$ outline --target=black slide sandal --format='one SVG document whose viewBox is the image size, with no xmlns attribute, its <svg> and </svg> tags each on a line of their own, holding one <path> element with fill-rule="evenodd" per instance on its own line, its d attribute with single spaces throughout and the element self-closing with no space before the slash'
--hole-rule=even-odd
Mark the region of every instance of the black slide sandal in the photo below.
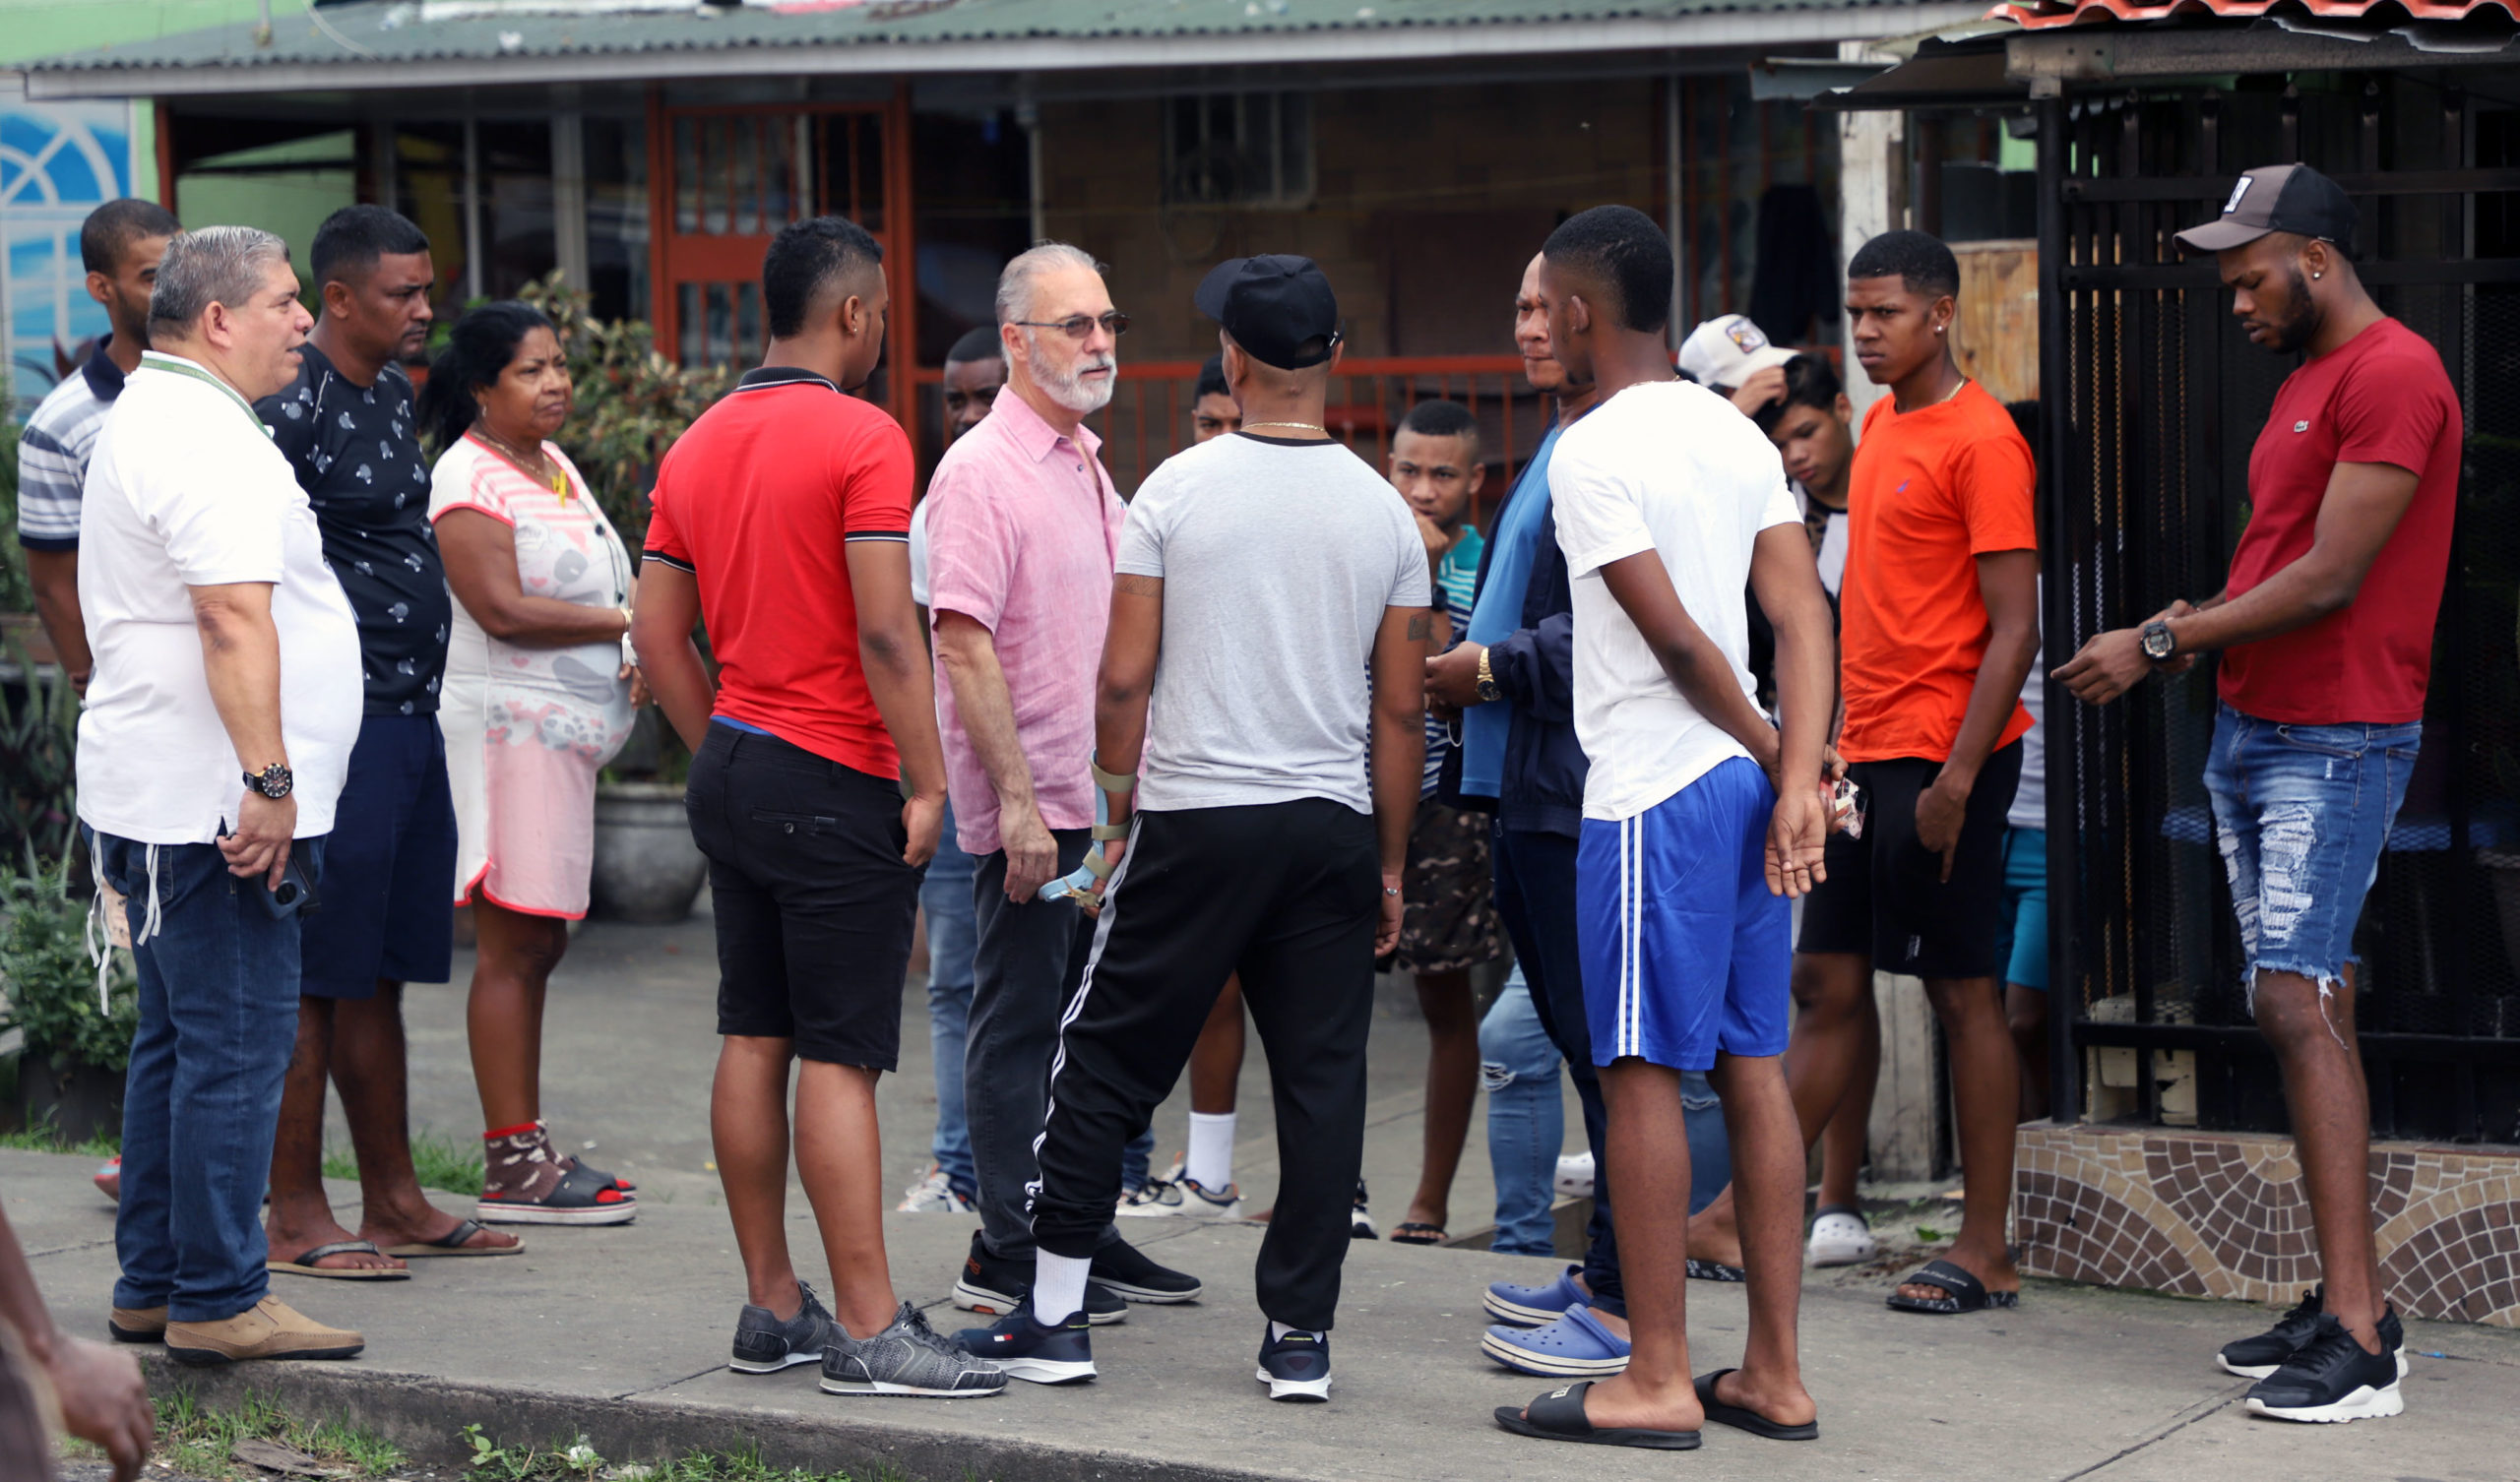
<svg viewBox="0 0 2520 1482">
<path fill-rule="evenodd" d="M 1684 1265 L 1687 1279 L 1735 1284 L 1747 1282 L 1745 1266 L 1725 1264 L 1688 1257 Z"/>
<path fill-rule="evenodd" d="M 1818 1439 L 1817 1421 L 1789 1426 L 1776 1422 L 1749 1409 L 1725 1403 L 1717 1399 L 1717 1386 L 1723 1376 L 1738 1371 L 1725 1368 L 1696 1378 L 1694 1388 L 1706 1418 L 1764 1438 L 1785 1441 L 1805 1441 Z"/>
<path fill-rule="evenodd" d="M 1510 1432 L 1528 1437 L 1577 1443 L 1670 1451 L 1694 1451 L 1702 1445 L 1701 1433 L 1665 1431 L 1636 1428 L 1595 1428 L 1585 1414 L 1585 1396 L 1593 1382 L 1583 1381 L 1538 1396 L 1525 1407 L 1498 1406 L 1493 1413 L 1498 1424 Z"/>
<path fill-rule="evenodd" d="M 1931 1315 L 1957 1315 L 1995 1309 L 2016 1309 L 2019 1304 L 2019 1292 L 1989 1292 L 1977 1276 L 1949 1262 L 1937 1258 L 1903 1278 L 1901 1283 L 1939 1286 L 1951 1295 L 1938 1299 L 1908 1298 L 1895 1291 L 1886 1298 L 1886 1305 L 1894 1310 Z"/>
</svg>

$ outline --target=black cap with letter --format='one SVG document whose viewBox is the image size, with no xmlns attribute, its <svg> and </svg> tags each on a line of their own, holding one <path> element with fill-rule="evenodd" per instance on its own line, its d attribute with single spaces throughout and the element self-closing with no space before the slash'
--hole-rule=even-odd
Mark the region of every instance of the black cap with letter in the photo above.
<svg viewBox="0 0 2520 1482">
<path fill-rule="evenodd" d="M 2174 240 L 2187 253 L 2211 253 L 2239 247 L 2276 231 L 2328 240 L 2351 257 L 2360 215 L 2350 198 L 2333 180 L 2304 163 L 2264 166 L 2240 174 L 2219 219 L 2178 233 Z"/>
</svg>

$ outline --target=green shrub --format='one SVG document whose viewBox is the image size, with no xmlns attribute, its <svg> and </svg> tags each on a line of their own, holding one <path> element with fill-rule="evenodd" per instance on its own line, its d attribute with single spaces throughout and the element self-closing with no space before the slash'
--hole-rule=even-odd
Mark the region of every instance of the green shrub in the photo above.
<svg viewBox="0 0 2520 1482">
<path fill-rule="evenodd" d="M 89 954 L 89 904 L 69 893 L 70 862 L 46 870 L 30 858 L 27 870 L 0 882 L 0 910 L 6 910 L 5 926 L 0 926 L 0 989 L 8 997 L 4 1024 L 22 1031 L 24 1053 L 119 1072 L 126 1068 L 137 1021 L 136 984 L 126 956 L 110 954 L 105 1008 L 100 1010 L 96 968 Z"/>
</svg>

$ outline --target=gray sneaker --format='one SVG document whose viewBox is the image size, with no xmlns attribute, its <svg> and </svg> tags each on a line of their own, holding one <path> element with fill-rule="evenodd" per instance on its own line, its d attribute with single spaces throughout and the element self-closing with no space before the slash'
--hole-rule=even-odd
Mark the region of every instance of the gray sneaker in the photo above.
<svg viewBox="0 0 2520 1482">
<path fill-rule="evenodd" d="M 820 1388 L 827 1393 L 952 1397 L 1001 1393 L 1009 1378 L 958 1349 L 931 1328 L 920 1311 L 905 1302 L 890 1327 L 869 1338 L 853 1339 L 835 1325 L 830 1347 L 823 1360 Z"/>
<path fill-rule="evenodd" d="M 846 1339 L 841 1328 L 805 1282 L 798 1280 L 801 1305 L 794 1318 L 783 1322 L 768 1308 L 750 1305 L 741 1308 L 729 1367 L 737 1373 L 758 1374 L 777 1373 L 795 1366 L 822 1361 L 827 1346 Z"/>
</svg>

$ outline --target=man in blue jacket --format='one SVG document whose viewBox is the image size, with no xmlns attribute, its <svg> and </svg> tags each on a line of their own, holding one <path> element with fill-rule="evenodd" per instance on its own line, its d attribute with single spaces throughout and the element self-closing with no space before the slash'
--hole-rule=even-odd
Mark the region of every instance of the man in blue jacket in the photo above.
<svg viewBox="0 0 2520 1482">
<path fill-rule="evenodd" d="M 1568 573 L 1550 522 L 1547 469 L 1558 434 L 1596 404 L 1593 385 L 1572 383 L 1549 350 L 1546 321 L 1538 304 L 1536 255 L 1516 295 L 1515 338 L 1529 385 L 1557 399 L 1557 420 L 1520 475 L 1499 516 L 1481 564 L 1478 596 L 1464 642 L 1427 664 L 1428 704 L 1460 712 L 1461 743 L 1448 762 L 1441 791 L 1448 802 L 1495 811 L 1493 865 L 1495 896 L 1543 1025 L 1575 1078 L 1597 1174 L 1586 1261 L 1543 1286 L 1496 1282 L 1485 1298 L 1486 1311 L 1508 1327 L 1491 1329 L 1481 1349 L 1510 1368 L 1550 1377 L 1594 1377 L 1619 1371 L 1626 1358 L 1625 1317 L 1604 1166 L 1606 1117 L 1586 1022 L 1575 919 L 1575 860 L 1588 764 L 1572 724 L 1571 599 Z"/>
</svg>

